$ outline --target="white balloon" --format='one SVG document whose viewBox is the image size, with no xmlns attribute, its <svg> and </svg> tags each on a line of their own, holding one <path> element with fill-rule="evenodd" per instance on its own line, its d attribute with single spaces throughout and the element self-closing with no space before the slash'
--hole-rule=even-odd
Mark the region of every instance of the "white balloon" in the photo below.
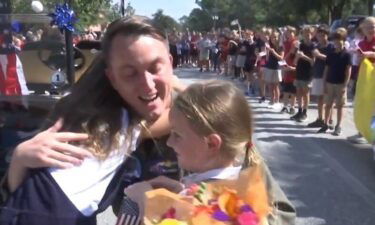
<svg viewBox="0 0 375 225">
<path fill-rule="evenodd" d="M 43 4 L 39 1 L 32 1 L 31 5 L 32 9 L 35 13 L 41 13 L 43 10 Z"/>
</svg>

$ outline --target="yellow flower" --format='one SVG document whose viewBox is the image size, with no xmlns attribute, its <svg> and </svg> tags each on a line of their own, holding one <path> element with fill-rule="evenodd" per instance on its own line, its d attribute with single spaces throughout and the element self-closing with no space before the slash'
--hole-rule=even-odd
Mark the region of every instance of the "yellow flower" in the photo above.
<svg viewBox="0 0 375 225">
<path fill-rule="evenodd" d="M 161 222 L 156 225 L 187 225 L 187 223 L 185 222 L 174 219 L 167 218 L 167 219 L 162 220 Z"/>
</svg>

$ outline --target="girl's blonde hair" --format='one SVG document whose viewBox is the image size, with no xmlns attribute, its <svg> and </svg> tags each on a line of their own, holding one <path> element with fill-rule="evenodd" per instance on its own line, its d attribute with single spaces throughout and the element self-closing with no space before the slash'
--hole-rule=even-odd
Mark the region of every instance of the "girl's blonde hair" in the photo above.
<svg viewBox="0 0 375 225">
<path fill-rule="evenodd" d="M 366 17 L 361 23 L 361 27 L 365 26 L 363 25 L 371 24 L 375 24 L 375 17 Z"/>
<path fill-rule="evenodd" d="M 259 155 L 250 147 L 253 129 L 252 113 L 245 97 L 239 89 L 229 82 L 216 80 L 213 80 L 191 85 L 184 91 L 178 95 L 174 102 L 173 108 L 184 114 L 192 128 L 197 134 L 205 136 L 215 133 L 221 137 L 222 141 L 221 152 L 223 157 L 234 160 L 238 156 L 245 155 L 245 161 L 250 161 L 250 163 L 254 163 L 258 161 Z"/>
</svg>

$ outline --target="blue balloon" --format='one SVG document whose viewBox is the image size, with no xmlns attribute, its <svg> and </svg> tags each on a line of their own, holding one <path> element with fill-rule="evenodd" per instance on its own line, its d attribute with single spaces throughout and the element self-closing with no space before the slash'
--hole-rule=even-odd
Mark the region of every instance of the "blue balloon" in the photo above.
<svg viewBox="0 0 375 225">
<path fill-rule="evenodd" d="M 57 25 L 61 33 L 63 33 L 65 29 L 66 30 L 73 32 L 75 31 L 74 26 L 74 25 L 77 20 L 77 19 L 74 12 L 69 6 L 66 2 L 65 4 L 61 5 L 62 4 L 57 4 L 53 13 L 49 14 L 50 17 L 52 17 L 51 25 Z"/>
</svg>

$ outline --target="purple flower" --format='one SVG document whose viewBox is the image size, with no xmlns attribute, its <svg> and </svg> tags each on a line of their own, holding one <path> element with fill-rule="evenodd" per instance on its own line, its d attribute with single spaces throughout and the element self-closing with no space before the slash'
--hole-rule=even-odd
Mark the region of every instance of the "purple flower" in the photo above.
<svg viewBox="0 0 375 225">
<path fill-rule="evenodd" d="M 230 221 L 231 219 L 226 213 L 220 210 L 218 210 L 214 212 L 213 217 L 215 219 L 219 221 L 224 221 L 222 222 Z"/>
<path fill-rule="evenodd" d="M 242 212 L 254 212 L 254 211 L 251 207 L 250 205 L 246 204 L 244 205 L 240 208 L 241 213 Z"/>
</svg>

